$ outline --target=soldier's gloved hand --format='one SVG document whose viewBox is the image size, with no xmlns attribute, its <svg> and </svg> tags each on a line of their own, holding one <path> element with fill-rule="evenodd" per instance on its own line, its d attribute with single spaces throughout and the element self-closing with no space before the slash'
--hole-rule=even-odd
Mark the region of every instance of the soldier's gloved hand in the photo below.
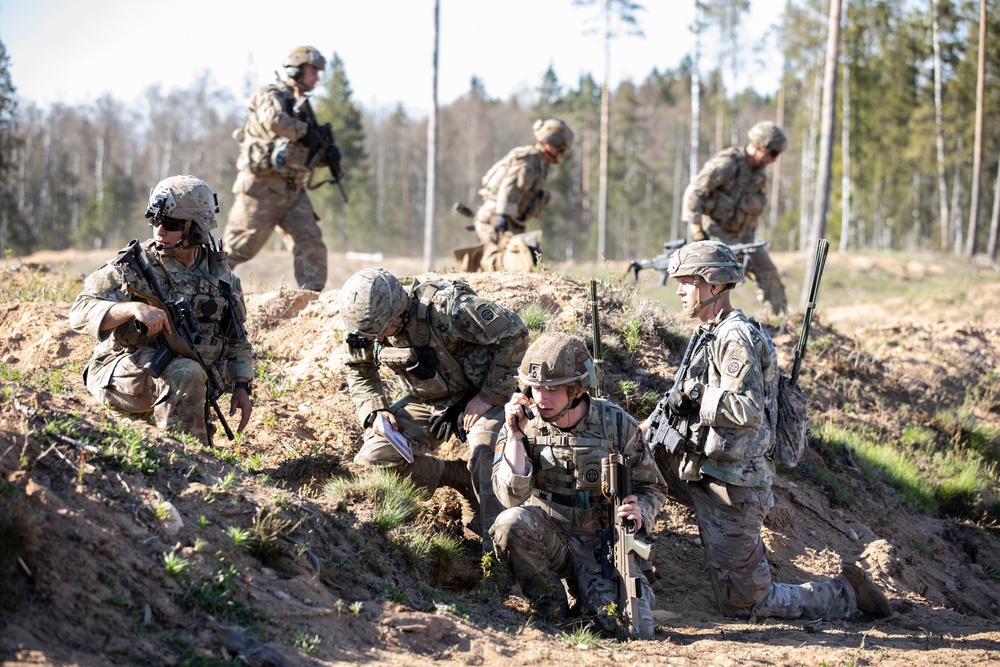
<svg viewBox="0 0 1000 667">
<path fill-rule="evenodd" d="M 671 410 L 676 414 L 682 416 L 686 416 L 698 409 L 697 403 L 693 401 L 683 392 L 681 388 L 674 388 L 668 395 L 667 403 Z"/>
<path fill-rule="evenodd" d="M 322 141 L 322 137 L 318 129 L 314 125 L 310 124 L 308 127 L 307 132 L 297 141 L 302 145 L 312 150 L 316 149 Z"/>
<path fill-rule="evenodd" d="M 509 231 L 510 227 L 509 222 L 506 215 L 497 215 L 494 220 L 493 228 L 495 232 L 499 233 L 503 233 Z"/>
<path fill-rule="evenodd" d="M 701 227 L 692 232 L 692 236 L 691 241 L 695 242 L 708 240 L 708 236 Z"/>
<path fill-rule="evenodd" d="M 432 416 L 429 423 L 429 431 L 437 440 L 446 441 L 453 435 L 458 436 L 460 440 L 464 441 L 466 433 L 457 420 L 463 410 L 463 406 L 459 405 L 454 405 Z"/>
</svg>

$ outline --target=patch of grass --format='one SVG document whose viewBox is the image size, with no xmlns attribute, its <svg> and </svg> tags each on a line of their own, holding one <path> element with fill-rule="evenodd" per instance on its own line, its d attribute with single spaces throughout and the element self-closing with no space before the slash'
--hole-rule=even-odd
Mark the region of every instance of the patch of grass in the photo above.
<svg viewBox="0 0 1000 667">
<path fill-rule="evenodd" d="M 265 507 L 257 510 L 250 531 L 249 552 L 266 565 L 275 565 L 290 554 L 281 543 L 281 539 L 289 535 L 302 521 L 295 524 L 289 519 L 281 517 L 277 509 Z"/>
<path fill-rule="evenodd" d="M 372 501 L 374 505 L 373 522 L 379 532 L 386 534 L 416 516 L 427 499 L 427 492 L 416 486 L 410 478 L 402 478 L 393 468 L 374 468 L 357 477 L 342 477 L 330 479 L 324 487 L 324 496 L 334 504 L 362 498 Z"/>
<path fill-rule="evenodd" d="M 255 474 L 259 472 L 264 468 L 265 458 L 262 453 L 256 453 L 247 456 L 241 463 L 240 466 L 243 470 L 249 474 Z"/>
<path fill-rule="evenodd" d="M 28 381 L 29 377 L 23 370 L 16 368 L 5 363 L 0 362 L 0 380 L 13 383 L 22 384 Z"/>
<path fill-rule="evenodd" d="M 41 301 L 51 301 L 69 303 L 73 301 L 82 288 L 82 282 L 80 278 L 64 271 L 52 271 L 47 267 L 32 267 L 20 268 L 16 273 L 4 271 L 0 275 L 0 303 L 18 302 L 25 303 Z"/>
<path fill-rule="evenodd" d="M 529 330 L 535 332 L 542 332 L 546 330 L 549 320 L 553 313 L 540 304 L 535 302 L 530 302 L 520 310 L 519 315 L 521 319 Z"/>
<path fill-rule="evenodd" d="M 270 619 L 268 615 L 237 597 L 236 588 L 240 577 L 237 568 L 220 555 L 211 576 L 198 587 L 190 591 L 183 601 L 183 606 L 187 609 L 199 609 L 223 622 L 245 626 L 253 626 Z"/>
<path fill-rule="evenodd" d="M 230 538 L 234 546 L 249 549 L 251 542 L 251 536 L 250 531 L 236 526 L 229 526 L 224 531 L 225 535 Z"/>
<path fill-rule="evenodd" d="M 558 632 L 557 638 L 575 647 L 580 646 L 585 646 L 591 649 L 602 648 L 605 646 L 605 642 L 599 633 L 582 625 L 576 625 L 567 632 Z"/>
<path fill-rule="evenodd" d="M 434 532 L 420 529 L 406 535 L 406 544 L 408 560 L 415 565 L 419 564 L 426 568 L 434 578 L 450 571 L 463 554 L 463 546 L 461 540 L 450 534 L 442 532 Z"/>
<path fill-rule="evenodd" d="M 188 560 L 179 555 L 174 551 L 163 554 L 164 567 L 166 572 L 169 576 L 175 577 L 181 575 L 188 566 L 190 564 Z"/>
<path fill-rule="evenodd" d="M 295 388 L 295 383 L 279 372 L 280 366 L 276 358 L 268 352 L 258 359 L 254 373 L 255 387 L 266 390 L 273 398 L 279 398 L 290 394 Z"/>
<path fill-rule="evenodd" d="M 292 645 L 296 648 L 305 653 L 311 655 L 317 652 L 322 640 L 318 634 L 309 634 L 305 628 L 294 628 L 291 634 Z"/>
<path fill-rule="evenodd" d="M 99 456 L 102 462 L 124 472 L 150 474 L 156 472 L 162 463 L 162 458 L 153 445 L 146 440 L 146 436 L 139 430 L 126 423 L 116 423 L 111 427 L 109 435 L 101 440 L 100 445 L 102 451 Z"/>
<path fill-rule="evenodd" d="M 229 493 L 231 489 L 238 486 L 239 477 L 235 471 L 230 471 L 225 477 L 207 491 L 204 497 L 205 502 L 210 503 L 219 498 Z"/>
<path fill-rule="evenodd" d="M 927 453 L 932 452 L 936 444 L 936 432 L 919 424 L 910 423 L 905 426 L 901 435 L 901 443 L 911 449 Z"/>
<path fill-rule="evenodd" d="M 623 338 L 626 349 L 630 352 L 634 352 L 642 343 L 643 334 L 645 329 L 645 321 L 640 317 L 634 317 L 627 320 L 620 330 L 620 334 Z"/>
</svg>

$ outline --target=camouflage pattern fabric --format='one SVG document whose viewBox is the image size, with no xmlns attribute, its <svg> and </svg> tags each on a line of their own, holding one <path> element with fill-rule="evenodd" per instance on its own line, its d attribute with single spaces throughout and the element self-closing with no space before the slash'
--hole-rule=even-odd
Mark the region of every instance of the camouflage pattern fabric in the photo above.
<svg viewBox="0 0 1000 667">
<path fill-rule="evenodd" d="M 293 249 L 295 280 L 301 289 L 320 291 L 324 288 L 327 276 L 327 249 L 305 186 L 312 173 L 306 166 L 309 150 L 297 141 L 307 133 L 308 123 L 298 119 L 291 112 L 296 101 L 294 89 L 286 83 L 274 83 L 260 89 L 250 101 L 247 119 L 236 135 L 240 143 L 240 153 L 237 163 L 238 175 L 232 190 L 236 196 L 223 236 L 223 244 L 229 253 L 230 266 L 234 266 L 252 259 L 266 243 L 277 226 L 281 230 L 284 240 Z"/>
<path fill-rule="evenodd" d="M 700 424 L 694 439 L 704 444 L 701 453 L 683 451 L 673 456 L 664 454 L 657 462 L 673 498 L 694 508 L 716 598 L 722 612 L 728 616 L 746 618 L 750 616 L 833 620 L 850 617 L 856 606 L 852 591 L 843 576 L 827 582 L 798 585 L 772 583 L 760 532 L 768 510 L 775 504 L 770 487 L 775 468 L 769 456 L 774 440 L 779 375 L 775 351 L 769 336 L 737 308 L 699 326 L 715 335 L 693 355 L 687 375 L 680 380 L 695 379 L 705 384 L 698 417 Z"/>
<path fill-rule="evenodd" d="M 754 242 L 758 219 L 767 204 L 766 174 L 764 168 L 751 168 L 743 148 L 733 147 L 720 152 L 710 159 L 684 192 L 682 219 L 689 225 L 689 238 L 700 228 L 712 238 L 729 244 Z M 761 248 L 751 258 L 751 271 L 760 291 L 759 298 L 769 304 L 777 314 L 787 311 L 787 299 L 776 267 L 765 249 Z"/>
<path fill-rule="evenodd" d="M 465 284 L 442 282 L 418 283 L 410 287 L 412 301 L 402 329 L 379 344 L 358 349 L 352 348 L 345 342 L 347 382 L 361 422 L 369 428 L 377 410 L 390 410 L 397 418 L 400 432 L 420 451 L 432 450 L 442 443 L 428 431 L 431 416 L 462 401 L 472 392 L 494 407 L 477 421 L 468 435 L 473 486 L 481 505 L 484 532 L 499 508 L 491 499 L 490 469 L 495 441 L 502 424 L 503 406 L 516 389 L 516 372 L 528 344 L 528 331 L 518 316 L 495 303 L 477 296 Z M 398 452 L 383 438 L 367 428 L 361 449 L 354 461 L 362 465 L 395 467 L 412 476 L 415 482 L 432 491 L 440 484 L 444 462 L 422 454 L 409 467 Z M 404 390 L 404 397 L 390 406 L 386 398 L 387 392 L 379 370 L 384 365 Z M 420 299 L 426 289 L 435 289 L 427 309 L 426 323 L 416 317 Z M 421 327 L 429 327 L 424 359 L 432 356 L 436 361 L 416 363 L 422 353 L 412 344 L 428 333 Z"/>
<path fill-rule="evenodd" d="M 284 178 L 269 176 L 257 176 L 241 171 L 234 186 L 236 197 L 224 231 L 223 245 L 229 253 L 229 263 L 234 266 L 252 259 L 269 240 L 275 227 L 279 229 L 285 242 L 293 250 L 295 282 L 302 289 L 322 291 L 327 279 L 327 249 L 310 200 L 304 187 L 291 187 Z"/>
<path fill-rule="evenodd" d="M 548 167 L 543 160 L 541 150 L 534 146 L 521 146 L 513 149 L 499 161 L 492 166 L 484 176 L 479 194 L 483 202 L 476 214 L 474 222 L 478 239 L 485 244 L 498 244 L 499 236 L 493 227 L 494 216 L 501 214 L 506 215 L 510 226 L 510 233 L 515 235 L 525 232 L 525 222 L 540 215 L 548 201 L 548 194 L 542 189 L 548 176 Z"/>
<path fill-rule="evenodd" d="M 624 452 L 632 462 L 639 461 L 633 472 L 633 493 L 638 497 L 643 513 L 643 531 L 650 532 L 666 497 L 666 487 L 661 483 L 651 456 L 646 454 L 638 424 L 622 408 L 602 399 L 589 398 L 589 408 L 584 418 L 570 430 L 558 429 L 537 417 L 529 421 L 525 429 L 529 444 L 526 475 L 515 475 L 501 456 L 509 433 L 502 429 L 496 445 L 493 470 L 493 486 L 499 500 L 506 507 L 494 524 L 492 532 L 497 557 L 506 564 L 542 616 L 564 618 L 570 608 L 563 581 L 580 604 L 581 612 L 592 614 L 615 599 L 614 582 L 602 578 L 592 550 L 600 543 L 599 530 L 610 522 L 608 505 L 599 487 L 579 479 L 587 475 L 573 475 L 572 469 L 588 468 L 599 460 L 615 444 L 617 415 L 622 414 Z M 652 638 L 653 626 L 651 608 L 654 598 L 651 588 L 643 579 L 643 598 L 640 602 L 642 637 Z M 574 478 L 578 480 L 575 485 L 567 481 Z"/>
<path fill-rule="evenodd" d="M 70 325 L 78 333 L 88 334 L 98 341 L 92 358 L 84 370 L 84 383 L 97 399 L 120 414 L 144 418 L 152 414 L 160 428 L 174 427 L 207 441 L 205 410 L 206 375 L 200 365 L 188 359 L 177 357 L 169 363 L 160 378 L 154 378 L 141 368 L 159 347 L 160 337 L 149 338 L 138 333 L 131 320 L 110 331 L 100 332 L 100 323 L 114 304 L 134 300 L 125 287 L 141 279 L 131 274 L 124 275 L 115 267 L 107 264 L 88 276 L 83 290 L 70 309 Z M 156 250 L 151 239 L 143 246 L 169 301 L 185 300 L 192 306 L 203 332 L 194 345 L 205 362 L 215 370 L 224 386 L 238 377 L 253 378 L 251 345 L 226 339 L 230 314 L 220 283 L 229 283 L 242 321 L 246 313 L 240 281 L 227 267 L 222 254 L 208 253 L 190 268 Z M 139 289 L 150 293 L 148 286 L 140 284 Z"/>
<path fill-rule="evenodd" d="M 842 574 L 830 580 L 796 585 L 773 582 L 761 534 L 764 518 L 775 502 L 769 486 L 752 487 L 727 484 L 708 476 L 698 481 L 682 481 L 679 476 L 680 457 L 671 457 L 669 465 L 660 468 L 667 482 L 671 498 L 693 508 L 704 548 L 712 586 L 721 612 L 728 617 L 761 620 L 766 617 L 809 620 L 838 620 L 850 618 L 857 608 L 855 593 Z"/>
</svg>

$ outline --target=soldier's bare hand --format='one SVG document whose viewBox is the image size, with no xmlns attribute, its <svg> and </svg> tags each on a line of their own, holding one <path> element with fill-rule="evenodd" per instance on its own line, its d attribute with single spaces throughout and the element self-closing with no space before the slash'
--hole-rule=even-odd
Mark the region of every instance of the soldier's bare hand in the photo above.
<svg viewBox="0 0 1000 667">
<path fill-rule="evenodd" d="M 527 421 L 527 416 L 525 411 L 531 404 L 531 399 L 523 393 L 514 393 L 511 398 L 505 406 L 505 423 L 509 433 L 519 432 L 523 432 L 523 426 Z"/>
<path fill-rule="evenodd" d="M 484 414 L 494 406 L 483 400 L 478 393 L 467 404 L 463 413 L 460 417 L 463 421 L 463 427 L 466 433 L 468 433 L 477 420 Z"/>
<path fill-rule="evenodd" d="M 390 412 L 386 410 L 380 410 L 386 420 L 393 429 L 398 430 L 398 425 L 395 416 Z M 377 419 L 372 422 L 372 430 L 378 435 L 385 437 L 387 435 L 382 428 L 380 423 Z"/>
<path fill-rule="evenodd" d="M 168 333 L 172 333 L 169 318 L 165 311 L 151 305 L 140 302 L 130 302 L 134 319 L 147 327 L 147 336 L 154 336 L 164 330 Z"/>
<path fill-rule="evenodd" d="M 642 511 L 637 496 L 631 495 L 624 498 L 618 513 L 619 518 L 630 520 L 635 522 L 636 530 L 642 529 Z"/>
<path fill-rule="evenodd" d="M 247 390 L 242 388 L 238 388 L 233 391 L 230 405 L 229 416 L 232 417 L 239 408 L 241 415 L 240 422 L 237 429 L 237 433 L 242 433 L 247 425 L 250 419 L 252 411 L 252 404 Z"/>
</svg>

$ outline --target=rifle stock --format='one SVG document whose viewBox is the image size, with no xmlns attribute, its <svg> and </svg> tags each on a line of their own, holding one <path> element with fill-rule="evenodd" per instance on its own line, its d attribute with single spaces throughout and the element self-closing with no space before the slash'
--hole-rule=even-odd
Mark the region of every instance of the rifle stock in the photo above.
<svg viewBox="0 0 1000 667">
<path fill-rule="evenodd" d="M 157 377 L 171 360 L 179 355 L 199 363 L 207 374 L 206 399 L 218 418 L 228 439 L 236 439 L 217 401 L 217 397 L 222 394 L 222 390 L 215 378 L 213 371 L 206 363 L 194 346 L 195 337 L 200 331 L 200 325 L 184 302 L 169 302 L 146 256 L 141 244 L 133 239 L 114 261 L 117 265 L 126 264 L 141 277 L 155 294 L 148 294 L 129 284 L 127 288 L 132 295 L 165 312 L 170 323 L 171 332 L 162 331 L 163 342 L 150 362 L 144 369 Z M 145 325 L 133 319 L 138 332 L 145 334 Z"/>
</svg>

